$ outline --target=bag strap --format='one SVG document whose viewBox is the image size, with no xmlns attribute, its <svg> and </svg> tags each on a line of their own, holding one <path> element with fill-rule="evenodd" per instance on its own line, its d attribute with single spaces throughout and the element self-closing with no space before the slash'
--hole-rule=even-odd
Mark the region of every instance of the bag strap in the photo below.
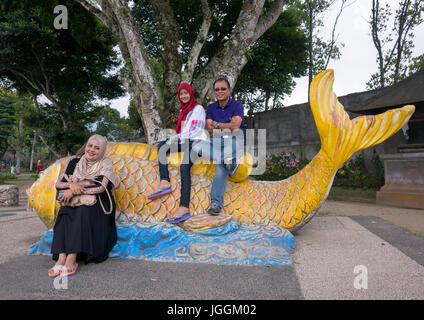
<svg viewBox="0 0 424 320">
<path fill-rule="evenodd" d="M 111 197 L 111 196 L 108 189 L 106 188 L 108 187 L 103 184 L 103 181 L 100 181 L 92 179 L 84 179 L 90 181 L 97 183 L 100 183 L 104 188 L 109 199 L 110 205 L 110 209 L 109 211 L 105 210 L 105 209 L 100 196 L 98 198 L 103 211 L 106 214 L 111 214 L 111 213 L 113 209 L 113 203 Z"/>
</svg>

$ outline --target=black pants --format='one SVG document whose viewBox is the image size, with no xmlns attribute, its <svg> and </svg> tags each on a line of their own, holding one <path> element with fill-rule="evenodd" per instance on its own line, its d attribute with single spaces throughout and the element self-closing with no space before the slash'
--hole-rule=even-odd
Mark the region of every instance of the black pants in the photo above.
<svg viewBox="0 0 424 320">
<path fill-rule="evenodd" d="M 189 206 L 191 195 L 191 177 L 190 170 L 193 163 L 191 154 L 193 141 L 191 140 L 187 140 L 182 143 L 177 143 L 171 148 L 165 141 L 159 142 L 158 147 L 159 172 L 160 176 L 160 180 L 165 180 L 170 181 L 169 175 L 168 164 L 166 155 L 171 151 L 180 152 L 185 152 L 180 166 L 181 182 L 181 191 L 180 206 L 183 206 L 189 208 Z"/>
</svg>

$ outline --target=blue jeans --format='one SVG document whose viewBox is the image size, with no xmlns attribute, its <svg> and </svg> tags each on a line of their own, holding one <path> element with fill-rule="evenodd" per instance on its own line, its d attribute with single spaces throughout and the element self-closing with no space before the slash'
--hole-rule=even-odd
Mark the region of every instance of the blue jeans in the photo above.
<svg viewBox="0 0 424 320">
<path fill-rule="evenodd" d="M 242 137 L 231 136 L 227 138 L 214 138 L 209 141 L 202 141 L 193 146 L 193 151 L 208 159 L 216 161 L 215 173 L 214 175 L 211 192 L 211 202 L 217 203 L 221 208 L 224 204 L 223 197 L 226 190 L 226 186 L 229 174 L 224 164 L 230 163 L 235 160 L 237 162 L 244 153 L 244 141 Z"/>
</svg>

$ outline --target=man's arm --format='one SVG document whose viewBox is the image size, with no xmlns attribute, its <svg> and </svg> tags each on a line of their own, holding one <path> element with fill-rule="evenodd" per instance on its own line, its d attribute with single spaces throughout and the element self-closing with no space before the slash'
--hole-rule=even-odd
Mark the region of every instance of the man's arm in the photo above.
<svg viewBox="0 0 424 320">
<path fill-rule="evenodd" d="M 230 119 L 232 120 L 228 123 L 219 123 L 219 129 L 224 130 L 229 130 L 234 131 L 240 128 L 242 122 L 242 118 L 239 116 L 234 116 Z M 217 122 L 210 119 L 207 119 L 211 121 L 210 124 L 210 125 L 212 128 L 212 130 L 216 128 L 214 127 Z M 211 133 L 213 131 L 209 131 L 209 129 L 207 130 Z"/>
<path fill-rule="evenodd" d="M 205 128 L 211 135 L 213 132 L 214 129 L 215 131 L 214 124 L 216 122 L 211 119 L 206 119 L 206 126 Z"/>
</svg>

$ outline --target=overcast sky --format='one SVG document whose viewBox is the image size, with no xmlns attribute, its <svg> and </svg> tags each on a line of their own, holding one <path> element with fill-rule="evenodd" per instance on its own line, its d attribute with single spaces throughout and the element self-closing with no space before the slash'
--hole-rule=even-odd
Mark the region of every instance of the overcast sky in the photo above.
<svg viewBox="0 0 424 320">
<path fill-rule="evenodd" d="M 334 92 L 339 96 L 366 90 L 366 83 L 370 78 L 371 75 L 377 71 L 376 52 L 370 33 L 369 19 L 370 19 L 372 0 L 356 0 L 351 6 L 344 10 L 339 20 L 337 27 L 338 41 L 345 44 L 341 51 L 341 59 L 334 61 L 330 61 L 328 68 L 334 69 L 335 75 L 335 79 L 333 87 Z M 307 77 L 295 79 L 297 84 L 292 94 L 283 101 L 284 105 L 289 106 L 295 104 L 307 102 Z M 331 35 L 331 31 L 334 20 L 339 9 L 341 0 L 338 0 L 334 6 L 327 13 L 324 21 L 328 21 L 322 30 L 325 39 L 329 39 Z M 414 52 L 414 57 L 424 53 L 424 24 L 422 24 L 414 30 L 415 37 L 414 40 L 415 45 Z M 121 116 L 127 116 L 127 109 L 129 102 L 129 97 L 112 100 L 111 103 L 112 106 L 120 111 Z M 382 4 L 388 3 L 393 8 L 397 7 L 398 0 L 381 0 Z"/>
</svg>

